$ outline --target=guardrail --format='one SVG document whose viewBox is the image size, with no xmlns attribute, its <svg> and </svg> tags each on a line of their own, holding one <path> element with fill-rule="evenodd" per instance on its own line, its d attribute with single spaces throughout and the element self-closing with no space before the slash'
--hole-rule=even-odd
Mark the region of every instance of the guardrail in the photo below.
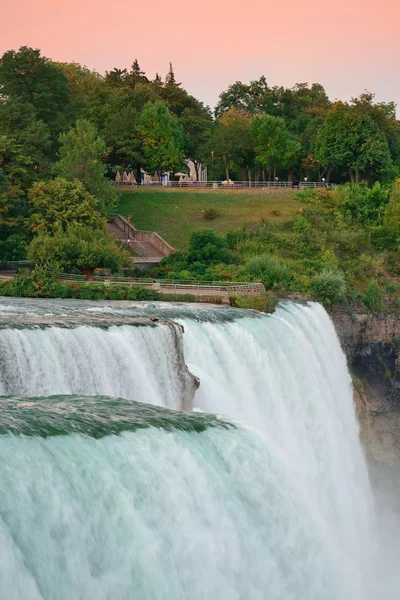
<svg viewBox="0 0 400 600">
<path fill-rule="evenodd" d="M 141 242 L 145 243 L 148 242 L 151 244 L 160 252 L 160 256 L 167 256 L 176 250 L 169 244 L 156 232 L 137 229 L 120 214 L 113 214 L 113 221 L 124 236 L 120 235 L 116 238 L 125 243 L 135 251 L 142 257 L 147 256 L 148 252 Z"/>
<path fill-rule="evenodd" d="M 92 280 L 88 280 L 86 276 L 71 274 L 61 274 L 59 280 L 80 283 L 84 283 L 114 285 L 137 286 L 153 289 L 159 291 L 165 291 L 166 293 L 193 292 L 198 295 L 228 295 L 232 294 L 253 295 L 258 295 L 266 292 L 264 285 L 258 282 L 213 282 L 190 280 L 185 281 L 163 280 L 156 280 L 148 278 L 138 279 L 115 276 L 106 277 L 104 276 L 94 276 Z"/>
<path fill-rule="evenodd" d="M 194 182 L 189 182 L 170 181 L 162 183 L 160 182 L 143 183 L 139 186 L 133 182 L 112 182 L 116 187 L 150 187 L 163 188 L 167 187 L 171 188 L 208 189 L 240 189 L 244 188 L 265 189 L 292 189 L 296 190 L 303 189 L 315 189 L 321 187 L 331 188 L 337 185 L 332 183 L 322 182 L 300 181 L 297 185 L 297 182 L 281 181 L 234 181 L 226 183 L 222 181 Z"/>
</svg>

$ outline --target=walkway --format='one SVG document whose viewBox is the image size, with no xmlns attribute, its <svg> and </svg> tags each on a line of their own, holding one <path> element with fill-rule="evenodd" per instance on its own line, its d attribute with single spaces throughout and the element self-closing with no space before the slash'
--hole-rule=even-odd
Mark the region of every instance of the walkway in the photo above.
<svg viewBox="0 0 400 600">
<path fill-rule="evenodd" d="M 137 229 L 124 218 L 120 215 L 116 214 L 113 221 L 108 224 L 108 231 L 118 240 L 128 246 L 131 251 L 135 253 L 133 260 L 135 264 L 153 263 L 157 263 L 176 250 L 155 232 L 146 231 Z"/>
</svg>

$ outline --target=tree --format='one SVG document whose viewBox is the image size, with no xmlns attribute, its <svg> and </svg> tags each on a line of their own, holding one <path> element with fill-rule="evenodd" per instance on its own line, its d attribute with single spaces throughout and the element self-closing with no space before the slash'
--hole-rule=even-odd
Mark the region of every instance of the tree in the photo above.
<svg viewBox="0 0 400 600">
<path fill-rule="evenodd" d="M 349 173 L 352 182 L 358 182 L 369 173 L 393 177 L 393 165 L 387 140 L 385 136 L 380 130 L 376 122 L 369 116 L 355 107 L 338 101 L 329 111 L 323 124 L 320 128 L 317 135 L 314 148 L 315 157 L 325 167 L 346 169 Z"/>
<path fill-rule="evenodd" d="M 228 87 L 226 91 L 222 92 L 215 110 L 215 114 L 218 118 L 225 112 L 233 108 L 253 115 L 265 112 L 270 112 L 274 110 L 274 107 L 277 88 L 270 89 L 265 78 L 263 75 L 259 80 L 253 81 L 248 85 L 238 81 Z"/>
<path fill-rule="evenodd" d="M 53 62 L 52 64 L 64 74 L 67 79 L 68 85 L 70 91 L 74 114 L 82 114 L 90 101 L 92 96 L 102 92 L 107 87 L 104 79 L 101 74 L 86 67 L 74 62 L 70 63 Z"/>
<path fill-rule="evenodd" d="M 300 150 L 300 143 L 287 129 L 284 119 L 280 117 L 275 117 L 265 114 L 260 116 L 256 116 L 252 123 L 252 130 L 256 159 L 259 164 L 268 168 L 270 172 L 273 168 L 275 179 L 276 169 L 278 168 L 291 170 L 295 164 L 299 156 Z"/>
<path fill-rule="evenodd" d="M 129 266 L 132 262 L 132 257 L 126 250 L 119 246 L 111 236 L 103 229 L 91 229 L 85 226 L 69 224 L 65 229 L 60 228 L 55 231 L 53 235 L 47 232 L 42 232 L 32 240 L 28 250 L 29 259 L 39 264 L 46 264 L 50 262 L 57 263 L 64 269 L 77 269 L 89 279 L 93 279 L 94 269 L 99 268 L 107 268 L 117 271 L 123 266 Z"/>
<path fill-rule="evenodd" d="M 41 175 L 46 174 L 50 168 L 51 150 L 51 140 L 49 127 L 42 121 L 37 118 L 35 108 L 30 104 L 25 102 L 18 98 L 10 98 L 0 102 L 0 135 L 4 135 L 13 139 L 25 155 L 30 158 L 34 169 Z"/>
<path fill-rule="evenodd" d="M 176 82 L 176 79 L 172 64 L 170 61 L 169 65 L 169 69 L 168 73 L 165 78 L 165 85 L 173 85 L 180 86 L 181 84 Z"/>
<path fill-rule="evenodd" d="M 88 192 L 80 181 L 76 180 L 70 181 L 57 177 L 55 180 L 35 183 L 29 191 L 28 196 L 32 211 L 30 225 L 33 232 L 54 232 L 60 229 L 65 229 L 71 224 L 75 225 L 80 224 L 92 229 L 100 229 L 105 227 L 105 221 L 98 211 L 98 200 Z"/>
<path fill-rule="evenodd" d="M 112 165 L 116 165 L 120 166 L 122 171 L 134 168 L 140 171 L 140 167 L 143 162 L 142 149 L 142 143 L 138 134 L 139 114 L 132 106 L 125 106 L 117 113 L 112 113 L 104 123 L 104 136 L 109 150 L 108 159 Z"/>
<path fill-rule="evenodd" d="M 0 257 L 4 260 L 20 260 L 25 258 L 25 247 L 30 235 L 27 226 L 27 219 L 29 215 L 29 208 L 26 198 L 26 191 L 33 182 L 35 175 L 31 159 L 25 155 L 21 147 L 12 139 L 5 136 L 0 136 Z"/>
<path fill-rule="evenodd" d="M 30 104 L 34 107 L 37 117 L 49 126 L 53 146 L 56 147 L 59 134 L 67 128 L 73 118 L 70 92 L 67 79 L 63 72 L 52 63 L 48 58 L 42 57 L 39 50 L 26 47 L 21 47 L 17 52 L 11 50 L 5 53 L 0 60 L 0 95 L 10 99 L 18 99 L 22 102 Z"/>
<path fill-rule="evenodd" d="M 126 79 L 128 74 L 127 69 L 122 69 L 115 68 L 111 71 L 106 73 L 105 82 L 112 87 L 122 87 L 126 85 Z"/>
<path fill-rule="evenodd" d="M 193 161 L 195 167 L 197 180 L 199 180 L 199 168 L 200 164 L 206 161 L 208 157 L 208 148 L 213 122 L 210 110 L 199 102 L 195 108 L 185 108 L 179 120 L 185 133 L 185 157 Z"/>
<path fill-rule="evenodd" d="M 145 74 L 145 72 L 141 70 L 137 59 L 135 59 L 131 67 L 131 71 L 129 73 L 126 78 L 126 82 L 133 87 L 138 83 L 148 83 L 148 79 Z"/>
<path fill-rule="evenodd" d="M 104 141 L 98 134 L 96 128 L 83 118 L 77 121 L 76 126 L 67 133 L 61 135 L 60 140 L 59 160 L 54 166 L 54 171 L 61 177 L 70 181 L 77 179 L 83 183 L 88 192 L 97 198 L 99 202 L 99 209 L 104 215 L 109 216 L 115 210 L 116 198 L 110 182 L 105 178 L 106 168 L 105 162 L 106 148 Z"/>
<path fill-rule="evenodd" d="M 253 144 L 251 133 L 251 115 L 233 108 L 223 114 L 216 124 L 210 140 L 210 150 L 215 153 L 216 158 L 221 161 L 224 166 L 227 180 L 230 178 L 230 170 L 236 168 L 240 168 L 249 170 L 254 161 Z"/>
<path fill-rule="evenodd" d="M 182 129 L 177 120 L 170 112 L 163 102 L 159 101 L 153 104 L 147 103 L 140 116 L 138 127 L 138 133 L 142 141 L 143 147 L 143 156 L 147 169 L 152 172 L 157 172 L 161 175 L 163 171 L 175 169 L 181 165 L 183 158 L 183 149 L 184 139 Z"/>
</svg>

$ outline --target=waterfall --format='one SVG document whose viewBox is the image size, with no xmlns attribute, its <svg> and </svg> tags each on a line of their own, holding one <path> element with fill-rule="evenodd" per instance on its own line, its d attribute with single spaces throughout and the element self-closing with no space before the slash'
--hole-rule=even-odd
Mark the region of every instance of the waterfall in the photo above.
<svg viewBox="0 0 400 600">
<path fill-rule="evenodd" d="M 187 403 L 187 397 L 193 384 L 180 355 L 179 339 L 181 334 L 178 326 L 170 323 L 153 326 L 112 326 L 106 329 L 82 325 L 71 328 L 52 327 L 19 329 L 13 328 L 0 330 L 0 395 L 47 396 L 56 394 L 95 395 L 108 395 L 146 402 L 179 410 Z"/>
<path fill-rule="evenodd" d="M 184 327 L 165 322 L 152 326 L 112 325 L 110 314 L 122 319 L 143 312 L 143 308 L 114 303 L 89 305 L 51 302 L 52 312 L 44 327 L 43 302 L 23 301 L 0 311 L 0 394 L 15 397 L 0 399 L 0 589 L 7 590 L 6 599 L 109 599 L 116 600 L 185 599 L 268 600 L 362 600 L 378 597 L 373 562 L 375 556 L 373 511 L 366 468 L 359 440 L 346 361 L 330 319 L 320 305 L 282 304 L 273 315 L 216 308 L 147 307 L 146 312 L 178 320 Z M 188 408 L 188 396 L 194 395 L 193 407 L 218 416 L 196 413 L 186 416 L 168 409 Z M 76 327 L 59 327 L 60 313 L 81 320 Z M 182 340 L 185 359 L 191 373 L 201 381 L 197 391 L 184 365 L 180 344 Z M 88 310 L 104 320 L 101 328 L 88 323 Z M 31 322 L 36 326 L 23 327 L 20 312 Z M 50 323 L 57 312 L 57 326 Z M 138 402 L 154 405 L 147 409 Z"/>
</svg>

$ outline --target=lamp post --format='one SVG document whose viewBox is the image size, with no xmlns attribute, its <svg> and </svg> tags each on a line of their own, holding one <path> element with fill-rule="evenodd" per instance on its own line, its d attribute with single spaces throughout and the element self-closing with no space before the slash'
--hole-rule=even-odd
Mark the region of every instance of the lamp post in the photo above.
<svg viewBox="0 0 400 600">
<path fill-rule="evenodd" d="M 212 170 L 211 168 L 212 174 L 212 181 L 214 181 L 214 169 L 213 165 L 214 159 L 214 151 L 211 151 L 212 165 Z"/>
</svg>

